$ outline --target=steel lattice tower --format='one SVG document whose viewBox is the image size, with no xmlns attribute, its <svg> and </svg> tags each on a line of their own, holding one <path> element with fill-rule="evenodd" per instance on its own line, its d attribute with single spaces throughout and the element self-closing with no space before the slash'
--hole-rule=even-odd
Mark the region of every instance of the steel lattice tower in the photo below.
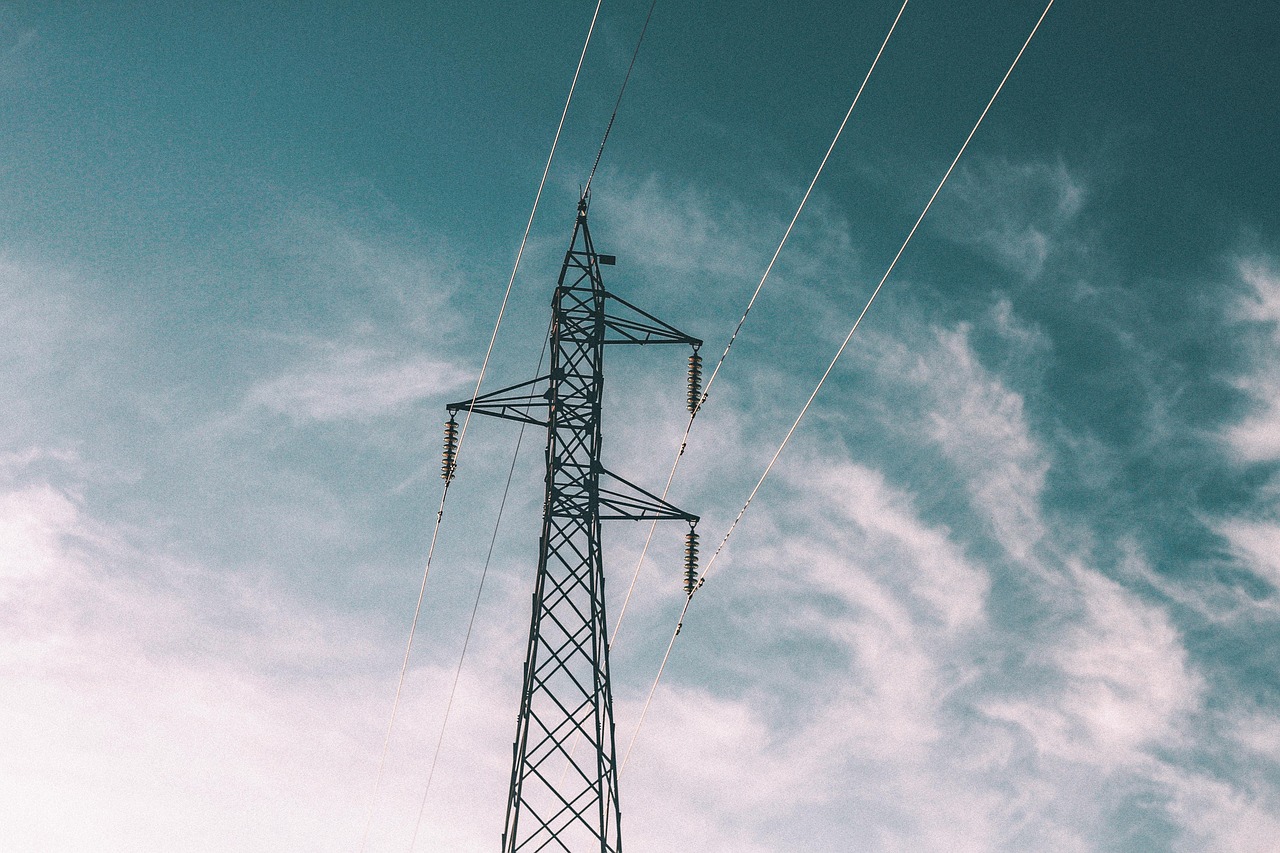
<svg viewBox="0 0 1280 853">
<path fill-rule="evenodd" d="M 546 480 L 543 522 L 502 849 L 504 853 L 543 851 L 620 853 L 622 846 L 600 530 L 602 519 L 673 519 L 696 523 L 697 519 L 601 466 L 601 404 L 604 379 L 604 349 L 606 345 L 685 344 L 697 349 L 702 343 L 605 290 L 599 266 L 614 264 L 614 256 L 596 254 L 587 223 L 588 197 L 579 202 L 574 232 L 553 297 L 549 375 L 447 406 L 451 416 L 465 410 L 547 427 Z M 453 461 L 446 440 L 445 477 L 453 476 Z"/>
</svg>

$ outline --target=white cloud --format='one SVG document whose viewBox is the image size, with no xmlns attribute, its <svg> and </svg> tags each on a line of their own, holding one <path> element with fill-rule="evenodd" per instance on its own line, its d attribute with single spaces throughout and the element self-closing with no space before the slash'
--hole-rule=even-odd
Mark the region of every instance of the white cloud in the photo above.
<svg viewBox="0 0 1280 853">
<path fill-rule="evenodd" d="M 845 540 L 846 553 L 856 553 L 869 547 L 890 549 L 909 560 L 915 569 L 899 580 L 951 631 L 981 622 L 989 580 L 985 574 L 970 564 L 947 530 L 928 527 L 917 517 L 907 495 L 889 486 L 881 474 L 859 465 L 834 465 L 828 464 L 807 466 L 805 474 L 792 473 L 791 480 L 797 487 L 802 483 L 813 500 L 823 505 L 826 511 L 838 513 L 844 526 L 852 522 L 857 528 L 844 527 L 844 536 L 834 529 L 829 532 L 836 541 Z M 827 587 L 837 589 L 852 576 L 841 570 L 832 575 L 818 565 L 814 570 L 822 573 L 814 579 Z M 851 529 L 859 529 L 869 541 L 847 542 Z"/>
<path fill-rule="evenodd" d="M 85 417 L 75 416 L 66 445 L 85 453 L 34 447 L 22 435 L 53 402 L 75 412 L 95 405 L 84 387 L 101 385 L 102 362 L 128 349 L 128 363 L 147 363 L 149 341 L 116 333 L 118 322 L 75 276 L 0 257 L 0 316 L 8 332 L 0 343 L 3 395 L 17 437 L 0 434 L 0 680 L 0 725 L 13 735 L 0 745 L 0 849 L 37 851 L 216 850 L 351 850 L 359 843 L 403 640 L 399 624 L 389 640 L 380 621 L 363 622 L 348 600 L 325 601 L 319 571 L 392 574 L 376 557 L 338 546 L 332 559 L 279 565 L 269 556 L 238 565 L 233 557 L 268 519 L 304 547 L 356 539 L 332 505 L 313 506 L 331 494 L 308 473 L 241 457 L 231 466 L 221 432 L 198 434 L 199 446 L 170 418 L 128 420 L 132 389 L 123 382 L 110 383 L 112 403 L 125 402 L 124 419 L 108 424 L 147 446 L 144 468 L 121 476 L 115 447 L 85 444 Z M 297 423 L 392 416 L 414 402 L 447 392 L 474 375 L 430 354 L 456 317 L 442 308 L 446 294 L 426 262 L 409 250 L 393 257 L 375 252 L 352 259 L 361 286 L 389 289 L 376 324 L 354 309 L 336 334 L 266 335 L 261 360 L 289 365 L 246 390 L 236 419 L 269 411 Z M 404 848 L 416 816 L 428 747 L 451 673 L 450 661 L 413 662 L 371 850 Z M 463 773 L 455 773 L 448 837 L 466 839 L 450 849 L 487 849 L 500 816 L 506 771 L 482 777 L 472 760 L 504 763 L 512 697 L 494 702 L 492 672 L 481 653 L 479 687 L 463 690 L 459 705 L 475 721 L 491 716 L 503 733 L 482 729 L 479 743 L 463 742 Z M 220 505 L 216 476 L 231 468 L 231 490 L 247 481 L 247 494 Z M 184 501 L 221 510 L 214 518 L 182 517 Z M 120 479 L 143 480 L 139 493 L 120 497 Z M 174 504 L 146 507 L 170 487 Z M 85 479 L 95 471 L 111 471 L 110 484 Z M 114 520 L 143 515 L 145 528 Z M 172 387 L 142 392 L 177 398 Z M 236 389 L 236 377 L 216 376 Z M 218 474 L 203 477 L 203 461 Z"/>
<path fill-rule="evenodd" d="M 1238 742 L 1252 752 L 1280 766 L 1280 719 L 1259 713 L 1255 713 L 1242 717 L 1236 721 L 1232 734 Z"/>
<path fill-rule="evenodd" d="M 1251 521 L 1240 519 L 1229 519 L 1218 524 L 1218 531 L 1228 542 L 1235 555 L 1252 571 L 1280 591 L 1280 523 L 1269 521 Z"/>
<path fill-rule="evenodd" d="M 1049 465 L 1044 451 L 1030 433 L 1022 397 L 984 369 L 968 344 L 966 329 L 939 335 L 940 348 L 913 378 L 931 388 L 938 402 L 930 416 L 932 437 L 954 463 L 968 472 L 975 499 L 991 520 L 997 537 L 1015 558 L 1025 559 L 1045 534 L 1039 503 Z"/>
<path fill-rule="evenodd" d="M 1280 834 L 1280 803 L 1272 792 L 1270 797 L 1251 796 L 1224 782 L 1193 773 L 1167 769 L 1161 775 L 1173 794 L 1168 807 L 1170 813 L 1187 832 L 1174 845 L 1175 850 L 1197 853 L 1273 853 Z"/>
<path fill-rule="evenodd" d="M 844 604 L 843 613 L 802 599 L 800 589 L 756 578 L 750 600 L 734 597 L 755 630 L 785 636 L 799 659 L 828 660 L 823 642 L 847 651 L 846 663 L 804 686 L 771 670 L 756 673 L 760 684 L 814 691 L 805 708 L 781 726 L 763 710 L 772 704 L 759 694 L 714 713 L 741 721 L 745 753 L 735 775 L 757 781 L 776 752 L 817 778 L 845 780 L 859 795 L 789 788 L 782 800 L 794 809 L 855 808 L 875 829 L 867 849 L 1094 850 L 1111 844 L 1113 812 L 1100 793 L 1112 785 L 1156 790 L 1155 798 L 1179 796 L 1163 774 L 1203 739 L 1205 685 L 1168 610 L 1081 562 L 1085 547 L 1060 535 L 1043 508 L 1051 454 L 1034 431 L 1022 396 L 976 357 L 967 326 L 951 330 L 907 330 L 899 341 L 875 336 L 866 359 L 893 390 L 895 419 L 928 428 L 905 435 L 908 449 L 925 444 L 939 449 L 948 470 L 935 472 L 943 479 L 957 473 L 1006 554 L 1034 573 L 1003 579 L 1001 608 L 1019 627 L 993 627 L 985 617 L 991 580 L 949 530 L 923 522 L 914 507 L 921 499 L 887 483 L 882 473 L 809 450 L 802 464 L 792 455 L 781 470 L 794 514 L 756 505 L 751 525 L 763 531 L 753 554 L 739 541 L 732 571 L 764 567 Z M 1044 337 L 1019 322 L 1005 303 L 994 311 L 993 324 L 1014 350 L 1034 356 L 1046 350 Z M 1221 800 L 1202 818 L 1226 827 L 1233 801 Z M 1168 816 L 1191 837 L 1197 831 L 1173 808 Z M 756 839 L 769 839 L 770 820 L 758 815 Z M 759 612 L 760 596 L 788 616 Z M 824 753 L 808 749 L 809 740 L 822 742 Z"/>
<path fill-rule="evenodd" d="M 1088 192 L 1080 178 L 1070 172 L 1061 160 L 1053 163 L 1033 162 L 1014 163 L 1007 160 L 987 160 L 964 166 L 950 180 L 948 189 L 951 202 L 941 214 L 943 228 L 954 240 L 984 248 L 1000 263 L 1029 279 L 1039 277 L 1051 255 L 1062 250 L 1069 241 L 1068 228 L 1083 208 Z"/>
<path fill-rule="evenodd" d="M 39 484 L 0 494 L 0 577 L 10 581 L 25 578 L 45 578 L 57 569 L 61 556 L 61 540 L 77 525 L 78 509 L 70 497 L 46 484 Z"/>
<path fill-rule="evenodd" d="M 759 260 L 763 243 L 755 237 L 767 229 L 758 214 L 730 201 L 727 216 L 721 205 L 705 194 L 689 187 L 674 189 L 666 186 L 654 175 L 645 180 L 628 185 L 624 178 L 614 195 L 623 200 L 604 207 L 597 205 L 602 234 L 606 229 L 613 245 L 628 247 L 628 254 L 677 278 L 671 285 L 683 287 L 706 276 L 722 276 L 742 281 L 759 278 L 768 255 Z"/>
<path fill-rule="evenodd" d="M 247 392 L 246 403 L 301 421 L 361 420 L 391 413 L 403 406 L 462 388 L 474 374 L 453 364 L 426 355 L 398 356 L 384 350 L 358 346 L 346 347 L 331 342 L 310 346 L 311 356 L 282 374 L 257 383 Z"/>
<path fill-rule="evenodd" d="M 1070 573 L 1083 617 L 1041 637 L 1036 657 L 1053 672 L 1052 686 L 1030 698 L 985 700 L 981 708 L 993 718 L 1014 723 L 1030 736 L 1039 754 L 1097 767 L 1106 771 L 1144 766 L 1152 760 L 1153 748 L 1180 745 L 1189 716 L 1200 708 L 1204 684 L 1190 664 L 1179 634 L 1162 608 L 1142 601 L 1117 583 L 1086 567 L 1073 565 Z"/>
<path fill-rule="evenodd" d="M 642 180 L 611 176 L 613 202 L 596 204 L 597 239 L 619 248 L 623 281 L 621 295 L 633 298 L 637 271 L 655 299 L 642 307 L 655 308 L 659 297 L 664 307 L 659 313 L 673 321 L 678 315 L 695 318 L 690 334 L 706 333 L 709 348 L 720 346 L 714 338 L 731 330 L 761 279 L 803 193 L 803 184 L 782 187 L 770 214 L 733 198 L 718 198 L 684 184 L 672 185 L 654 175 Z M 838 340 L 837 329 L 846 325 L 848 291 L 861 285 L 863 249 L 845 212 L 819 191 L 811 197 L 774 266 L 737 344 L 732 363 L 740 364 L 747 349 Z M 793 337 L 774 338 L 779 326 L 804 331 Z M 798 364 L 797 355 L 793 350 L 787 356 Z"/>
<path fill-rule="evenodd" d="M 5 571 L 0 574 L 0 597 L 11 617 L 0 622 L 0 672 L 7 686 L 0 701 L 0 723 L 10 735 L 0 747 L 0 801 L 6 803 L 0 843 L 5 849 L 66 851 L 350 849 L 361 825 L 387 701 L 385 673 L 371 662 L 375 647 L 368 629 L 264 580 L 177 559 L 132 532 L 105 526 L 73 495 L 37 477 L 33 483 L 6 486 L 0 500 Z M 417 767 L 396 771 L 416 788 Z M 407 706 L 412 714 L 421 698 L 415 688 Z"/>
<path fill-rule="evenodd" d="M 461 389 L 475 376 L 475 369 L 462 366 L 443 352 L 462 319 L 450 304 L 456 276 L 450 253 L 442 246 L 408 230 L 386 201 L 375 193 L 373 199 L 362 199 L 378 213 L 361 218 L 317 198 L 285 205 L 276 222 L 260 234 L 270 252 L 289 259 L 292 270 L 338 323 L 334 331 L 266 336 L 266 342 L 285 345 L 284 366 L 253 384 L 245 394 L 245 406 L 287 416 L 297 423 L 371 419 L 396 413 L 407 405 Z"/>
<path fill-rule="evenodd" d="M 447 306 L 451 295 L 458 290 L 460 277 L 455 258 L 443 242 L 419 231 L 378 190 L 368 186 L 356 186 L 357 198 L 344 204 L 321 198 L 290 199 L 280 205 L 273 220 L 257 235 L 270 253 L 288 260 L 290 270 L 317 300 L 325 300 L 329 308 L 350 319 L 353 326 L 373 320 L 382 328 L 405 326 L 417 335 L 437 340 L 456 329 L 461 317 Z M 467 274 L 478 274 L 473 264 Z"/>
<path fill-rule="evenodd" d="M 1034 550 L 1048 532 L 1040 504 L 1051 456 L 1031 430 L 1022 395 L 1008 387 L 1002 377 L 984 366 L 970 343 L 971 327 L 962 325 L 952 329 L 931 328 L 927 333 L 911 332 L 905 341 L 869 333 L 859 354 L 860 363 L 878 374 L 888 394 L 893 393 L 892 414 L 883 417 L 908 441 L 919 442 L 921 424 L 926 437 L 967 483 L 975 509 L 989 521 L 992 534 L 1013 558 L 1031 565 Z M 1014 343 L 1020 347 L 1038 339 L 1007 312 L 996 312 L 998 327 L 1019 330 Z"/>
<path fill-rule="evenodd" d="M 1091 850 L 1107 837 L 1107 806 L 1092 794 L 1113 777 L 1147 779 L 1163 751 L 1183 748 L 1204 689 L 1167 611 L 1068 556 L 1077 548 L 1057 535 L 1042 506 L 1051 456 L 1034 432 L 1022 396 L 977 358 L 967 325 L 951 330 L 907 328 L 899 339 L 873 335 L 863 361 L 881 377 L 906 449 L 933 448 L 943 464 L 929 476 L 967 485 L 972 506 L 1009 557 L 1032 573 L 1003 574 L 1002 619 L 1017 621 L 1017 629 L 988 622 L 991 570 L 966 555 L 965 538 L 922 519 L 917 506 L 930 496 L 909 494 L 877 471 L 808 445 L 775 472 L 788 486 L 782 510 L 759 502 L 731 550 L 737 553 L 708 586 L 742 612 L 743 624 L 685 627 L 717 633 L 731 628 L 784 639 L 804 678 L 770 657 L 752 658 L 757 640 L 729 654 L 752 672 L 750 695 L 733 699 L 672 685 L 658 700 L 698 707 L 726 724 L 715 742 L 724 779 L 744 778 L 774 804 L 723 822 L 772 850 L 796 849 L 769 834 L 803 811 L 836 809 L 865 816 L 870 850 Z M 1013 350 L 1035 356 L 1047 350 L 1042 335 L 1019 321 L 1007 304 L 997 306 L 990 321 Z M 671 801 L 706 801 L 706 815 L 738 814 L 717 801 L 729 796 L 724 782 L 690 792 L 672 781 Z M 807 779 L 836 780 L 826 786 L 791 782 L 797 766 Z M 672 756 L 656 776 L 682 776 Z M 636 753 L 656 762 L 657 747 Z"/>
<path fill-rule="evenodd" d="M 1254 401 L 1254 410 L 1240 422 L 1227 429 L 1224 435 L 1226 441 L 1244 462 L 1274 461 L 1280 459 L 1280 349 L 1280 277 L 1269 259 L 1253 258 L 1239 262 L 1238 272 L 1249 291 L 1237 306 L 1237 313 L 1243 320 L 1263 326 L 1262 343 L 1255 353 L 1252 373 L 1238 380 L 1238 386 L 1250 394 Z"/>
<path fill-rule="evenodd" d="M 1188 609 L 1211 624 L 1227 624 L 1242 618 L 1264 618 L 1280 614 L 1280 598 L 1258 599 L 1248 590 L 1238 584 L 1222 582 L 1212 583 L 1200 577 L 1175 580 L 1156 571 L 1132 542 L 1121 544 L 1126 554 L 1120 566 L 1127 581 L 1137 581 L 1155 591 L 1167 601 Z"/>
<path fill-rule="evenodd" d="M 1235 383 L 1253 398 L 1253 410 L 1239 422 L 1227 428 L 1222 435 L 1238 460 L 1248 463 L 1280 461 L 1280 354 L 1280 279 L 1270 258 L 1254 257 L 1238 261 L 1237 271 L 1248 292 L 1232 306 L 1235 317 L 1249 324 L 1252 336 L 1244 338 L 1251 347 L 1251 371 Z M 1231 554 L 1242 566 L 1273 587 L 1272 595 L 1262 600 L 1247 599 L 1253 610 L 1274 613 L 1280 587 L 1280 523 L 1274 519 L 1280 504 L 1276 501 L 1274 483 L 1271 488 L 1261 490 L 1256 507 L 1247 513 L 1218 520 L 1211 525 L 1226 541 Z"/>
<path fill-rule="evenodd" d="M 749 581 L 729 573 L 708 588 L 730 597 L 760 639 L 785 636 L 810 675 L 804 678 L 757 663 L 747 697 L 734 698 L 672 683 L 662 688 L 636 754 L 629 781 L 644 792 L 641 822 L 652 849 L 762 850 L 843 849 L 819 832 L 812 839 L 788 830 L 801 814 L 832 810 L 863 815 L 868 850 L 992 850 L 999 796 L 988 788 L 968 789 L 972 778 L 957 757 L 954 693 L 973 676 L 964 644 L 984 631 L 988 577 L 967 559 L 947 531 L 921 522 L 909 497 L 866 467 L 809 453 L 787 467 L 788 507 L 754 523 L 786 534 L 751 538 L 732 571 L 768 571 Z M 671 819 L 681 803 L 694 805 L 697 819 Z M 688 630 L 717 631 L 697 618 Z M 731 661 L 751 652 L 744 648 L 728 654 Z"/>
<path fill-rule="evenodd" d="M 1252 290 L 1241 303 L 1240 310 L 1243 317 L 1258 323 L 1280 323 L 1280 280 L 1270 260 L 1266 258 L 1250 258 L 1239 262 L 1237 269 L 1243 281 Z M 1280 338 L 1280 327 L 1272 330 L 1276 336 Z"/>
<path fill-rule="evenodd" d="M 1001 338 L 1006 341 L 1016 357 L 1038 356 L 1052 349 L 1052 341 L 1041 329 L 1031 324 L 1015 313 L 1011 300 L 1006 296 L 1000 296 L 995 302 L 988 313 L 989 320 Z"/>
<path fill-rule="evenodd" d="M 0 338 L 0 403 L 7 415 L 0 423 L 0 446 L 23 446 L 34 442 L 62 441 L 67 422 L 80 422 L 88 399 L 100 404 L 107 373 L 112 369 L 120 336 L 118 319 L 91 298 L 91 287 L 70 271 L 8 255 L 0 246 L 0 326 L 6 330 Z"/>
</svg>

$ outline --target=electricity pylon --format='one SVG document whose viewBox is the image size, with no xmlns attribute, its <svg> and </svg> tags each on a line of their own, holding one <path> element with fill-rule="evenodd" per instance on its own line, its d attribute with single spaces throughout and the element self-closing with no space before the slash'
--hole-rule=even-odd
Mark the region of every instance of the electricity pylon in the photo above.
<svg viewBox="0 0 1280 853">
<path fill-rule="evenodd" d="M 444 479 L 453 479 L 457 430 L 453 416 L 463 410 L 547 428 L 547 485 L 525 670 L 502 841 L 503 853 L 556 849 L 564 853 L 622 853 L 622 833 L 613 727 L 613 695 L 609 679 L 609 649 L 604 607 L 604 567 L 600 549 L 600 521 L 615 519 L 668 519 L 699 523 L 697 518 L 600 466 L 600 401 L 604 387 L 604 346 L 680 342 L 695 349 L 690 364 L 690 400 L 695 400 L 699 341 L 605 290 L 599 266 L 614 264 L 614 256 L 596 254 L 586 220 L 589 199 L 580 199 L 573 234 L 552 301 L 550 374 L 449 405 L 449 425 L 445 428 Z M 695 536 L 690 532 L 689 548 L 695 548 Z"/>
<path fill-rule="evenodd" d="M 690 362 L 690 401 L 696 400 L 701 365 L 696 352 L 702 343 L 604 289 L 599 266 L 614 264 L 614 256 L 596 254 L 587 223 L 588 197 L 579 201 L 574 231 L 553 298 L 549 374 L 449 406 L 443 474 L 449 480 L 455 471 L 455 414 L 466 411 L 547 427 L 546 482 L 542 532 L 502 848 L 503 853 L 542 851 L 620 853 L 622 845 L 600 529 L 601 520 L 682 520 L 691 524 L 687 558 L 697 550 L 692 527 L 698 519 L 601 466 L 601 409 L 606 345 L 687 344 L 695 350 Z"/>
</svg>

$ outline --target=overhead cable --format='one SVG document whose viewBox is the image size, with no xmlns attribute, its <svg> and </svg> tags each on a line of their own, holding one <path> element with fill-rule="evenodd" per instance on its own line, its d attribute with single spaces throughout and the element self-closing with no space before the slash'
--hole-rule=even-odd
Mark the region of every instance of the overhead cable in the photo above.
<svg viewBox="0 0 1280 853">
<path fill-rule="evenodd" d="M 785 246 L 854 110 L 891 37 L 909 2 L 904 0 L 876 54 L 805 192 L 729 340 L 700 394 L 690 405 L 691 412 L 661 497 L 666 499 L 685 449 L 692 425 L 747 319 L 757 299 L 764 287 L 781 252 Z M 658 522 L 652 522 L 613 629 L 610 645 L 614 643 L 641 570 L 642 566 Z"/>
<path fill-rule="evenodd" d="M 414 849 L 427 803 L 462 669 L 473 630 L 486 577 L 492 558 L 526 425 L 522 423 L 505 485 L 488 551 L 481 574 L 472 611 L 447 702 L 441 728 L 434 751 L 409 851 Z M 589 194 L 591 183 L 599 165 L 649 26 L 657 0 L 652 0 L 635 46 L 583 191 L 584 196 Z M 598 2 L 564 110 L 556 135 L 557 142 L 599 11 L 601 3 Z M 554 141 L 552 151 L 548 159 L 516 262 L 518 266 L 555 150 Z M 549 328 L 535 376 L 540 372 L 550 334 Z M 498 319 L 499 325 L 508 300 L 505 295 Z M 514 268 L 506 291 L 508 296 L 516 273 Z M 471 412 L 470 406 L 462 428 L 464 435 Z M 489 348 L 491 353 L 497 330 L 496 326 Z M 489 357 L 488 352 L 481 373 L 481 380 Z M 479 394 L 479 381 L 473 399 Z M 461 447 L 461 434 L 457 444 Z"/>
<path fill-rule="evenodd" d="M 437 766 L 460 678 L 472 635 L 485 583 L 495 549 L 497 539 L 527 424 L 522 422 L 520 427 L 495 521 L 493 531 L 481 572 L 463 643 L 452 681 L 437 741 L 434 750 L 409 850 L 414 850 Z M 535 374 L 540 376 L 550 338 L 551 328 L 549 324 Z M 531 406 L 526 406 L 525 415 L 529 413 Z"/>
<path fill-rule="evenodd" d="M 495 325 L 480 369 L 472 399 L 478 397 L 487 369 L 532 226 L 556 151 L 603 1 L 597 0 L 547 159 L 502 300 Z M 403 658 L 370 803 L 369 813 L 360 846 L 361 853 L 366 849 L 384 774 L 391 738 L 401 699 L 408 665 L 425 594 L 425 590 L 448 494 L 449 481 L 446 480 L 442 493 Z M 472 412 L 469 405 L 458 438 L 457 451 L 460 455 Z"/>
<path fill-rule="evenodd" d="M 650 23 L 657 0 L 652 0 L 647 14 L 617 96 L 611 116 L 607 124 L 598 150 L 583 191 L 583 198 L 589 194 L 591 183 L 597 170 L 612 128 L 615 121 L 625 92 Z"/>
<path fill-rule="evenodd" d="M 1055 0 L 1050 0 L 1036 23 L 918 217 L 880 280 L 865 304 L 765 469 L 702 571 L 695 588 L 695 593 L 703 585 L 716 559 L 722 551 L 757 493 L 774 466 L 869 310 L 971 141 L 1052 7 Z M 686 598 L 664 656 L 641 711 L 637 724 L 620 767 L 624 768 L 631 753 L 689 609 L 694 593 L 690 593 Z"/>
</svg>

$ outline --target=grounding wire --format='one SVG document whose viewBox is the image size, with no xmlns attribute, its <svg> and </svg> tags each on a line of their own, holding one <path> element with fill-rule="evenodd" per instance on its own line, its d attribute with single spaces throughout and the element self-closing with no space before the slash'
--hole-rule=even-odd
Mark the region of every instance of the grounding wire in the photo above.
<svg viewBox="0 0 1280 853">
<path fill-rule="evenodd" d="M 460 455 L 476 398 L 479 394 L 516 277 L 556 151 L 603 1 L 598 0 L 596 4 L 546 162 L 503 297 L 496 322 L 480 370 L 472 397 L 472 404 L 468 406 L 459 435 L 455 458 Z M 362 853 L 366 848 L 384 775 L 391 738 L 401 699 L 409 661 L 436 544 L 448 493 L 449 483 L 447 479 L 443 488 L 404 654 L 370 803 L 369 813 L 359 849 Z"/>
<path fill-rule="evenodd" d="M 864 90 L 900 20 L 910 0 L 904 0 L 857 91 L 785 231 L 730 338 L 716 364 L 688 420 L 661 497 L 666 499 L 685 450 L 693 423 L 734 344 L 810 197 Z M 614 624 L 610 646 L 615 642 L 624 615 L 637 582 L 646 555 L 657 525 L 655 520 L 649 530 L 628 589 Z"/>
<path fill-rule="evenodd" d="M 461 669 L 474 624 L 475 618 L 501 520 L 523 436 L 527 425 L 522 423 L 518 436 L 511 466 L 506 482 L 495 525 L 494 531 L 481 575 L 480 582 L 455 676 L 448 700 L 439 738 L 434 753 L 410 850 L 415 846 L 422 815 L 430 789 L 455 693 Z M 610 118 L 607 124 L 583 190 L 583 198 L 589 194 L 591 184 L 598 168 L 627 87 L 650 24 L 657 0 L 651 2 L 618 93 Z M 602 1 L 598 0 L 596 8 L 574 79 L 556 135 L 557 142 L 560 133 L 585 55 Z M 542 190 L 546 180 L 555 148 L 553 141 L 552 153 L 545 168 L 531 215 L 516 260 L 516 269 L 518 267 Z M 535 374 L 540 371 L 545 355 L 550 333 L 550 326 L 547 335 Z M 469 408 L 460 433 L 458 448 L 460 453 L 462 440 L 471 412 Z M 500 325 L 507 301 L 505 297 L 497 319 Z M 507 289 L 508 296 L 515 276 L 514 268 Z M 488 352 L 481 373 L 481 380 L 488 360 Z M 478 397 L 479 381 L 475 389 Z M 492 338 L 489 346 L 491 352 L 493 344 Z M 494 339 L 497 331 L 495 326 Z"/>
<path fill-rule="evenodd" d="M 619 90 L 612 113 L 605 130 L 598 150 L 583 191 L 583 199 L 588 196 L 591 184 L 600 162 L 613 125 L 616 118 L 626 89 L 647 31 L 657 0 L 652 0 L 642 28 L 638 38 L 628 67 Z"/>
<path fill-rule="evenodd" d="M 408 853 L 414 850 L 428 799 L 460 678 L 476 619 L 488 571 L 490 567 L 523 439 L 528 423 L 521 422 L 513 454 L 496 517 L 493 531 L 484 562 L 463 643 L 447 700 L 439 734 L 430 765 L 414 831 Z M 551 327 L 549 323 L 534 376 L 540 375 L 550 339 Z M 532 406 L 531 402 L 524 410 L 526 417 Z"/>
<path fill-rule="evenodd" d="M 423 813 L 427 800 L 442 744 L 446 726 L 456 691 L 458 681 L 472 631 L 485 579 L 489 565 L 514 471 L 526 424 L 522 424 L 517 440 L 514 454 L 501 501 L 493 535 L 482 573 L 480 582 L 459 661 L 446 707 L 444 718 L 432 761 L 410 848 L 410 853 L 415 845 Z M 652 0 L 618 93 L 611 115 L 604 132 L 583 191 L 584 199 L 589 193 L 590 187 L 598 168 L 613 126 L 615 122 L 627 87 L 650 24 L 657 0 Z M 570 92 L 569 100 L 572 95 L 582 63 L 599 11 L 602 0 L 598 1 L 587 37 Z M 550 167 L 551 157 L 549 157 L 534 205 L 535 212 Z M 518 267 L 533 218 L 532 212 L 516 260 L 516 269 Z M 462 437 L 465 433 L 471 412 L 469 407 L 459 438 L 458 449 L 460 453 Z M 569 104 L 567 99 L 556 136 L 557 142 Z M 507 301 L 505 297 L 497 319 L 500 325 Z M 546 350 L 546 340 L 539 361 L 539 372 Z M 515 272 L 514 268 L 506 292 L 509 295 Z M 552 157 L 554 156 L 555 142 L 553 142 Z M 479 381 L 475 389 L 478 397 Z M 491 352 L 493 344 L 492 338 L 489 346 Z M 483 378 L 484 366 L 482 366 L 481 379 Z M 487 352 L 485 363 L 487 367 L 488 356 Z M 496 338 L 497 328 L 495 327 L 494 338 Z M 549 341 L 550 326 L 547 340 Z M 417 615 L 415 611 L 415 625 Z"/>
<path fill-rule="evenodd" d="M 1056 0 L 1049 0 L 1045 8 L 951 163 L 846 336 L 754 487 L 700 574 L 694 589 L 686 598 L 679 618 L 641 712 L 619 770 L 625 768 L 670 656 L 695 593 L 703 584 L 712 566 L 746 512 L 754 497 L 769 474 L 880 292 L 937 197 L 1031 42 Z"/>
</svg>

